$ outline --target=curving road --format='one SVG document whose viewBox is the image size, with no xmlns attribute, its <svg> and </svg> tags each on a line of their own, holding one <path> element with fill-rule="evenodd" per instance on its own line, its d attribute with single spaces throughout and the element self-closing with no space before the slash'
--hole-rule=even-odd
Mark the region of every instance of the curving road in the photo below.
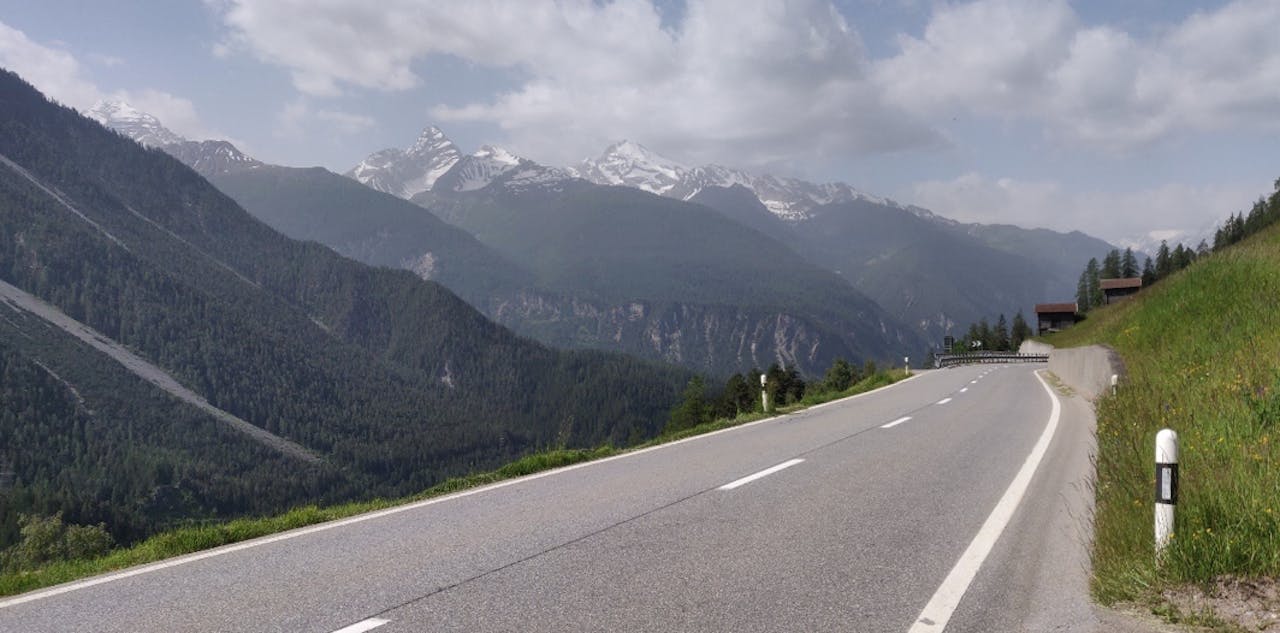
<svg viewBox="0 0 1280 633">
<path fill-rule="evenodd" d="M 1087 485 L 1093 416 L 1083 401 L 1057 395 L 1035 375 L 1042 365 L 967 367 L 928 372 L 883 390 L 790 415 L 603 461 L 546 473 L 440 499 L 275 536 L 41 592 L 0 600 L 0 631 L 303 631 L 307 632 L 496 631 L 1093 631 L 1098 623 L 1086 595 Z"/>
</svg>

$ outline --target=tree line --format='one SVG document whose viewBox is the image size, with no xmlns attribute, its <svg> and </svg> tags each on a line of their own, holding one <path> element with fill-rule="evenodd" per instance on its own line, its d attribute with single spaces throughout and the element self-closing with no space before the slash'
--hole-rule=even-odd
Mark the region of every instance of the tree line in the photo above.
<svg viewBox="0 0 1280 633">
<path fill-rule="evenodd" d="M 1194 248 L 1178 243 L 1171 248 L 1167 240 L 1162 242 L 1154 258 L 1147 256 L 1139 269 L 1133 249 L 1113 249 L 1099 262 L 1097 258 L 1090 258 L 1081 274 L 1077 285 L 1076 300 L 1079 313 L 1085 313 L 1104 304 L 1105 298 L 1101 286 L 1102 280 L 1141 277 L 1143 289 L 1154 285 L 1164 278 L 1189 266 L 1199 259 L 1220 251 L 1276 223 L 1280 218 L 1280 178 L 1274 182 L 1275 191 L 1268 197 L 1259 197 L 1247 214 L 1241 211 L 1231 216 L 1216 230 L 1212 246 L 1203 238 Z"/>
<path fill-rule="evenodd" d="M 993 326 L 985 317 L 970 325 L 965 335 L 956 340 L 948 352 L 957 353 L 980 351 L 999 351 L 1016 352 L 1024 341 L 1034 336 L 1034 332 L 1019 309 L 1011 323 L 1002 312 Z"/>
<path fill-rule="evenodd" d="M 762 376 L 764 380 L 763 392 L 768 394 L 770 411 L 777 408 L 804 402 L 807 395 L 811 399 L 842 393 L 865 381 L 875 379 L 882 374 L 874 361 L 868 360 L 860 367 L 838 357 L 827 370 L 821 380 L 805 380 L 794 367 L 786 367 L 774 362 L 764 373 L 754 367 L 749 372 L 732 374 L 719 390 L 710 393 L 704 376 L 695 376 L 689 381 L 678 404 L 673 409 L 663 433 L 673 434 L 721 419 L 733 419 L 741 415 L 765 412 L 761 384 Z"/>
</svg>

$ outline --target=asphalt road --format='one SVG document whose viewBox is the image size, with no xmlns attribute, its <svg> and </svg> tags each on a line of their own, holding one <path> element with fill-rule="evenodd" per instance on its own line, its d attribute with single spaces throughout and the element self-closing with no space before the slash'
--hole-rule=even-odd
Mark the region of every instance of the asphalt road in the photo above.
<svg viewBox="0 0 1280 633">
<path fill-rule="evenodd" d="M 814 409 L 595 463 L 581 465 L 415 505 L 279 535 L 72 585 L 0 600 L 0 631 L 300 631 L 322 633 L 434 631 L 941 631 L 1089 631 L 1096 625 L 1084 588 L 1088 458 L 1092 418 L 1080 400 L 1062 397 L 1058 424 L 1049 424 L 1055 399 L 1033 372 L 1044 365 L 966 367 L 930 372 L 883 390 Z M 990 517 L 998 504 L 1015 510 L 961 588 L 953 583 L 963 553 L 971 560 L 980 530 L 990 538 Z M 1006 496 L 1021 471 L 1027 494 L 1013 507 Z M 941 622 L 935 603 L 954 597 Z M 1043 461 L 1029 460 L 1040 442 Z"/>
</svg>

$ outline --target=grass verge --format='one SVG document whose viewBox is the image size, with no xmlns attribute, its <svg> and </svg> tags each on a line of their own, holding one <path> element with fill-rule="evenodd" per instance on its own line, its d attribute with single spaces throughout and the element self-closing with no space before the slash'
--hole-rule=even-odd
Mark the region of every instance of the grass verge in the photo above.
<svg viewBox="0 0 1280 633">
<path fill-rule="evenodd" d="M 296 508 L 283 514 L 265 517 L 241 518 L 219 523 L 184 527 L 160 533 L 130 547 L 117 549 L 99 558 L 51 563 L 38 569 L 0 574 L 0 596 L 9 596 L 126 568 L 150 563 L 303 527 L 436 497 L 509 479 L 628 452 L 607 446 L 590 449 L 557 449 L 531 454 L 495 470 L 447 480 L 420 493 L 401 499 L 380 499 L 323 507 L 312 505 Z M 843 392 L 816 395 L 776 413 L 784 414 L 802 410 L 813 405 L 867 392 L 886 386 L 905 378 L 902 372 L 878 372 Z M 720 419 L 672 434 L 664 435 L 627 450 L 637 450 L 719 430 L 774 416 L 775 414 L 749 413 L 730 419 Z"/>
<path fill-rule="evenodd" d="M 1091 313 L 1085 322 L 1047 340 L 1060 347 L 1100 343 L 1112 346 L 1125 359 L 1128 375 L 1116 397 L 1105 397 L 1098 402 L 1096 510 L 1092 592 L 1100 603 L 1137 602 L 1159 611 L 1170 606 L 1163 596 L 1171 587 L 1206 583 L 1223 576 L 1266 577 L 1280 575 L 1280 407 L 1280 315 L 1275 303 L 1280 294 L 1280 230 L 1272 229 L 1204 260 L 1144 291 L 1136 299 Z M 1180 487 L 1174 538 L 1161 565 L 1153 556 L 1154 435 L 1165 427 L 1178 431 L 1180 442 Z"/>
</svg>

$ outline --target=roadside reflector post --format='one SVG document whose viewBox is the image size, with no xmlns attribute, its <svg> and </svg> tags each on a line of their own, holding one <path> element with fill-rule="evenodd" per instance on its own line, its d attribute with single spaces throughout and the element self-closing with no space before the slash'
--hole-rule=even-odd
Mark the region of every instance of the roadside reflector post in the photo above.
<svg viewBox="0 0 1280 633">
<path fill-rule="evenodd" d="M 1174 535 L 1175 513 L 1178 491 L 1178 441 L 1176 432 L 1170 429 L 1163 429 L 1156 436 L 1155 460 L 1156 464 L 1155 533 L 1155 548 L 1158 560 Z"/>
<path fill-rule="evenodd" d="M 1118 384 L 1119 377 L 1114 373 L 1111 377 L 1110 382 L 1113 396 L 1116 395 Z"/>
<path fill-rule="evenodd" d="M 767 389 L 767 375 L 762 374 L 760 378 L 762 393 L 762 400 L 763 412 L 768 413 L 769 409 L 769 401 Z"/>
<path fill-rule="evenodd" d="M 905 375 L 909 376 L 910 374 L 909 357 L 904 357 L 904 371 Z"/>
</svg>

